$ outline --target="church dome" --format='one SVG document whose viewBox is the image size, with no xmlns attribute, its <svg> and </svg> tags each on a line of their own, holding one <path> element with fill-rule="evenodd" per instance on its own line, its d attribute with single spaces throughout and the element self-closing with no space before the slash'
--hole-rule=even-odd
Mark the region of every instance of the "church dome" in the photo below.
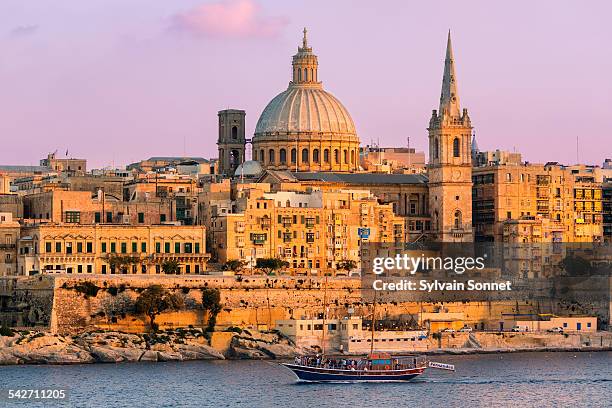
<svg viewBox="0 0 612 408">
<path fill-rule="evenodd" d="M 255 133 L 256 135 L 271 132 L 316 132 L 333 133 L 356 134 L 355 126 L 349 113 L 339 100 L 331 94 L 323 90 L 320 84 L 309 86 L 291 84 L 288 89 L 273 98 L 263 111 L 257 123 Z"/>
<path fill-rule="evenodd" d="M 263 167 L 261 165 L 258 161 L 249 160 L 239 165 L 236 169 L 234 175 L 236 177 L 244 177 L 248 178 L 255 177 L 259 176 L 263 171 Z"/>
<path fill-rule="evenodd" d="M 257 123 L 252 141 L 252 158 L 260 162 L 265 169 L 311 172 L 329 171 L 334 172 L 353 172 L 358 170 L 359 152 L 359 142 L 354 123 L 348 111 L 336 97 L 325 91 L 318 77 L 318 58 L 312 51 L 307 41 L 305 28 L 302 43 L 292 60 L 292 78 L 287 89 L 272 99 L 263 110 Z"/>
</svg>

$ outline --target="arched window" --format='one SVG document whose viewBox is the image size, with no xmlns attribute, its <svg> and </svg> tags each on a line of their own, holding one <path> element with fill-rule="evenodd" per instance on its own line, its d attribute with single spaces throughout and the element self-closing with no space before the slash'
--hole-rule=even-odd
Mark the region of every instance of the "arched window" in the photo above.
<svg viewBox="0 0 612 408">
<path fill-rule="evenodd" d="M 224 155 L 224 149 L 219 149 L 219 162 L 221 166 L 220 167 L 223 165 Z"/>
<path fill-rule="evenodd" d="M 275 163 L 275 151 L 272 149 L 270 149 L 269 152 L 269 163 Z"/>
<path fill-rule="evenodd" d="M 454 227 L 455 229 L 459 229 L 462 228 L 462 216 L 461 211 L 457 210 L 456 210 L 454 214 Z"/>
<path fill-rule="evenodd" d="M 460 157 L 460 143 L 458 138 L 454 138 L 453 143 L 453 156 L 456 157 Z"/>
<path fill-rule="evenodd" d="M 279 159 L 281 164 L 285 164 L 287 160 L 286 155 L 286 150 L 284 149 L 280 149 L 279 155 Z"/>
<path fill-rule="evenodd" d="M 307 68 L 304 68 L 304 81 L 308 81 L 308 72 Z"/>
<path fill-rule="evenodd" d="M 329 163 L 330 159 L 329 154 L 329 149 L 324 149 L 323 159 L 325 163 Z"/>
<path fill-rule="evenodd" d="M 301 81 L 302 79 L 302 73 L 301 69 L 298 68 L 298 80 Z"/>
<path fill-rule="evenodd" d="M 319 163 L 319 151 L 318 149 L 314 149 L 313 152 L 313 162 L 315 163 Z"/>
<path fill-rule="evenodd" d="M 297 158 L 296 149 L 294 148 L 292 149 L 291 150 L 291 163 L 296 163 Z"/>
<path fill-rule="evenodd" d="M 263 164 L 265 160 L 264 151 L 262 148 L 260 151 L 260 159 L 262 163 Z"/>
<path fill-rule="evenodd" d="M 439 142 L 437 138 L 435 138 L 434 141 L 433 151 L 434 155 L 434 159 L 438 159 L 439 157 Z"/>
<path fill-rule="evenodd" d="M 334 160 L 336 164 L 339 164 L 340 162 L 339 154 L 339 150 L 338 149 L 334 149 Z"/>
<path fill-rule="evenodd" d="M 231 138 L 235 140 L 238 138 L 238 130 L 236 126 L 233 126 L 231 130 Z"/>
<path fill-rule="evenodd" d="M 309 154 L 308 149 L 303 149 L 302 152 L 302 156 L 301 160 L 303 163 L 307 163 L 309 160 Z"/>
<path fill-rule="evenodd" d="M 346 149 L 343 152 L 343 160 L 344 164 L 347 164 L 348 162 L 348 153 Z"/>
<path fill-rule="evenodd" d="M 351 164 L 355 164 L 355 152 L 356 151 L 352 150 L 350 152 L 350 162 Z"/>
<path fill-rule="evenodd" d="M 315 81 L 316 79 L 314 77 L 314 72 L 312 68 L 310 70 L 310 75 L 311 81 Z"/>
</svg>

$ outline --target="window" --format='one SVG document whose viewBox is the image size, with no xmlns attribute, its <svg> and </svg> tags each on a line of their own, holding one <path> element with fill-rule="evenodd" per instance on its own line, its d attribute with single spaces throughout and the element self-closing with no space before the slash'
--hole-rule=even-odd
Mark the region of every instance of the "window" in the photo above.
<svg viewBox="0 0 612 408">
<path fill-rule="evenodd" d="M 106 242 L 102 242 L 101 245 L 101 251 L 102 253 L 106 253 L 107 251 L 107 246 Z"/>
<path fill-rule="evenodd" d="M 95 212 L 94 217 L 95 221 L 93 222 L 97 223 L 100 223 L 101 221 L 101 213 L 99 212 Z"/>
<path fill-rule="evenodd" d="M 65 214 L 65 222 L 68 223 L 79 223 L 80 221 L 80 211 L 66 211 Z"/>
<path fill-rule="evenodd" d="M 82 253 L 83 251 L 83 246 L 82 242 L 78 242 L 77 245 L 77 253 Z"/>
<path fill-rule="evenodd" d="M 462 228 L 462 216 L 461 211 L 457 210 L 454 214 L 454 226 L 457 230 L 458 229 Z"/>
<path fill-rule="evenodd" d="M 338 149 L 334 149 L 334 162 L 337 164 L 341 163 L 340 162 L 339 151 Z"/>
<path fill-rule="evenodd" d="M 160 214 L 160 222 L 162 223 L 166 221 L 166 214 Z"/>
<path fill-rule="evenodd" d="M 103 264 L 101 268 L 101 272 L 102 274 L 106 274 L 107 270 L 107 266 Z"/>
<path fill-rule="evenodd" d="M 292 149 L 291 152 L 291 163 L 296 163 L 297 158 L 297 154 L 296 149 Z"/>
<path fill-rule="evenodd" d="M 315 163 L 319 163 L 319 151 L 318 149 L 314 149 L 313 152 L 313 162 Z"/>
<path fill-rule="evenodd" d="M 88 266 L 87 264 L 86 270 L 87 268 L 87 273 L 92 273 L 92 265 L 90 264 Z"/>
<path fill-rule="evenodd" d="M 168 242 L 164 243 L 164 252 L 166 253 L 170 253 L 170 243 L 166 243 Z"/>
<path fill-rule="evenodd" d="M 145 221 L 144 213 L 143 212 L 139 212 L 138 215 L 138 223 L 142 224 L 142 223 L 146 222 Z"/>
<path fill-rule="evenodd" d="M 285 164 L 287 162 L 286 151 L 285 149 L 280 149 L 279 154 L 279 159 L 281 164 Z"/>
<path fill-rule="evenodd" d="M 233 126 L 231 129 L 231 137 L 234 141 L 235 140 L 238 138 L 238 130 L 236 126 Z"/>
<path fill-rule="evenodd" d="M 304 149 L 302 150 L 301 161 L 304 163 L 308 163 L 309 159 L 309 154 L 308 149 Z"/>
<path fill-rule="evenodd" d="M 356 151 L 352 150 L 350 152 L 350 160 L 351 164 L 355 164 L 355 152 Z"/>
<path fill-rule="evenodd" d="M 136 251 L 137 253 L 138 247 L 137 242 L 132 242 L 132 245 L 131 252 L 135 253 Z"/>
<path fill-rule="evenodd" d="M 113 219 L 113 216 L 112 212 L 107 212 L 106 215 L 106 222 L 108 223 L 112 223 Z"/>
<path fill-rule="evenodd" d="M 157 253 L 161 253 L 161 244 L 160 242 L 156 242 L 155 245 L 155 252 Z"/>
<path fill-rule="evenodd" d="M 275 163 L 275 151 L 272 149 L 270 149 L 269 152 L 269 163 Z"/>
<path fill-rule="evenodd" d="M 346 164 L 348 163 L 348 151 L 345 149 L 343 152 L 343 163 Z"/>
<path fill-rule="evenodd" d="M 66 244 L 66 253 L 68 254 L 72 254 L 73 250 L 72 252 L 72 244 L 73 243 L 69 242 L 67 243 Z"/>
<path fill-rule="evenodd" d="M 78 273 L 82 273 L 83 269 L 82 271 L 82 265 L 78 265 L 77 267 L 77 271 Z"/>
<path fill-rule="evenodd" d="M 93 249 L 92 246 L 93 246 L 91 242 L 87 242 L 86 245 L 86 252 L 88 253 L 92 253 Z"/>
<path fill-rule="evenodd" d="M 113 241 L 110 245 L 110 251 L 111 253 L 115 253 L 116 251 L 116 243 L 114 242 Z"/>
<path fill-rule="evenodd" d="M 454 138 L 453 143 L 453 156 L 456 157 L 460 157 L 460 143 L 458 138 Z"/>
<path fill-rule="evenodd" d="M 329 149 L 324 149 L 323 159 L 325 163 L 329 163 L 330 159 L 329 154 Z"/>
<path fill-rule="evenodd" d="M 146 253 L 147 251 L 147 246 L 146 242 L 142 242 L 141 245 L 141 251 L 142 253 Z"/>
<path fill-rule="evenodd" d="M 194 253 L 200 253 L 200 245 L 199 243 L 195 243 L 195 246 Z"/>
<path fill-rule="evenodd" d="M 184 246 L 184 252 L 187 253 L 192 253 L 192 243 L 185 243 Z"/>
<path fill-rule="evenodd" d="M 180 253 L 180 243 L 175 243 L 174 248 L 174 253 Z"/>
<path fill-rule="evenodd" d="M 52 246 L 51 242 L 46 242 L 45 245 L 45 251 L 46 253 L 50 253 L 52 250 Z"/>
<path fill-rule="evenodd" d="M 62 246 L 61 242 L 56 242 L 55 245 L 55 252 L 59 253 L 62 252 Z"/>
</svg>

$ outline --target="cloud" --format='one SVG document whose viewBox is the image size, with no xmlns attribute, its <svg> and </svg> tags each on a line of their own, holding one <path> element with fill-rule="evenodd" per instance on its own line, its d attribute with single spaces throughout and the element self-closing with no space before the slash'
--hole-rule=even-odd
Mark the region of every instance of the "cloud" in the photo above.
<svg viewBox="0 0 612 408">
<path fill-rule="evenodd" d="M 185 12 L 174 15 L 171 20 L 171 29 L 199 36 L 222 38 L 271 38 L 279 35 L 288 22 L 287 17 L 272 17 L 262 15 L 261 8 L 254 0 L 223 0 L 218 2 L 201 5 Z"/>
<path fill-rule="evenodd" d="M 38 30 L 39 26 L 37 25 L 24 25 L 22 26 L 18 26 L 12 29 L 9 33 L 10 36 L 15 38 L 28 36 L 33 34 Z"/>
</svg>

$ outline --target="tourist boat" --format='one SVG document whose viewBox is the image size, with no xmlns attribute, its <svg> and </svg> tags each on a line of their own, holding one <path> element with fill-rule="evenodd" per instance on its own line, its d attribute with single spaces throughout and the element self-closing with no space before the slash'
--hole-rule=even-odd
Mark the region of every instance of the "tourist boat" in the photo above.
<svg viewBox="0 0 612 408">
<path fill-rule="evenodd" d="M 349 356 L 326 356 L 324 347 L 325 343 L 325 330 L 322 331 L 322 354 L 296 357 L 293 363 L 280 363 L 285 367 L 292 371 L 300 382 L 405 382 L 410 381 L 424 373 L 427 367 L 454 371 L 454 366 L 441 363 L 428 362 L 425 358 L 414 355 L 393 356 L 384 352 L 374 352 L 374 345 L 376 298 L 376 291 L 373 302 L 371 333 L 371 349 L 367 357 L 361 358 L 353 358 Z M 323 313 L 323 327 L 325 328 L 326 313 Z M 326 305 L 326 289 L 324 295 L 324 305 Z M 327 289 L 327 277 L 324 288 Z"/>
<path fill-rule="evenodd" d="M 424 373 L 428 366 L 425 358 L 414 356 L 392 356 L 387 353 L 372 353 L 364 358 L 355 359 L 345 356 L 336 358 L 332 356 L 308 356 L 296 357 L 294 363 L 281 363 L 287 368 L 292 371 L 300 382 L 407 382 Z"/>
</svg>

